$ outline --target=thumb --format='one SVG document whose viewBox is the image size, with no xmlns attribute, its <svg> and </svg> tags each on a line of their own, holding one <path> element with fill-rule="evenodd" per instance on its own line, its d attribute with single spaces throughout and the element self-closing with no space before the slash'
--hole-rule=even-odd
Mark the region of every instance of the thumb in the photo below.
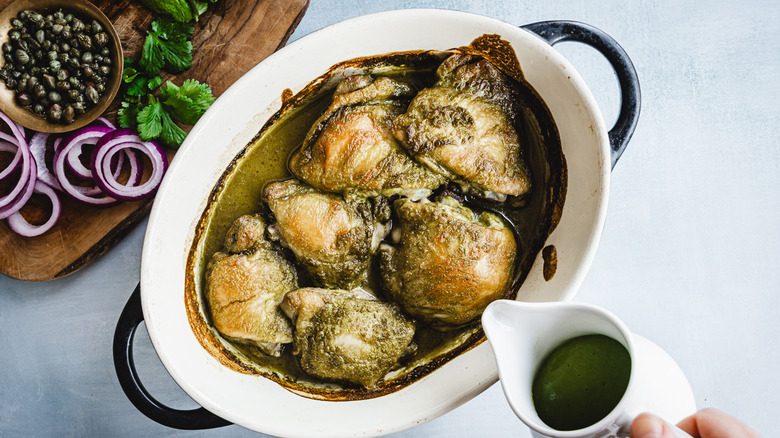
<svg viewBox="0 0 780 438">
<path fill-rule="evenodd" d="M 631 429 L 630 438 L 675 438 L 674 434 L 665 424 L 661 419 L 651 414 L 643 413 L 636 417 L 631 424 Z"/>
</svg>

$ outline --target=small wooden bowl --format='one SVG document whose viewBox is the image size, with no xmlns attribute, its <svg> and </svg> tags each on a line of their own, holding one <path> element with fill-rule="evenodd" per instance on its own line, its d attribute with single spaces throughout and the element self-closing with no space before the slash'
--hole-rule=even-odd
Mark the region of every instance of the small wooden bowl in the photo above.
<svg viewBox="0 0 780 438">
<path fill-rule="evenodd" d="M 61 8 L 76 15 L 97 20 L 103 27 L 110 37 L 109 46 L 111 50 L 112 70 L 104 91 L 96 105 L 91 108 L 68 125 L 51 123 L 43 117 L 17 104 L 15 98 L 15 91 L 7 88 L 4 83 L 0 80 L 0 109 L 13 120 L 25 127 L 35 131 L 51 133 L 60 133 L 75 130 L 88 124 L 104 113 L 118 92 L 122 81 L 123 61 L 121 42 L 111 21 L 95 6 L 87 0 L 17 0 L 5 8 L 0 14 L 0 45 L 8 41 L 8 34 L 11 27 L 11 20 L 24 10 L 32 10 L 42 13 L 54 12 Z"/>
</svg>

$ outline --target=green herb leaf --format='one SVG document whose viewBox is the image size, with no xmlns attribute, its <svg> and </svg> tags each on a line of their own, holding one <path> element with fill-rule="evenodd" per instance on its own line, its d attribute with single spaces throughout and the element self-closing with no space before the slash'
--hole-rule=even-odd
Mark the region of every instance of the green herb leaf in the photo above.
<svg viewBox="0 0 780 438">
<path fill-rule="evenodd" d="M 169 147 L 178 148 L 182 143 L 187 135 L 171 118 L 167 112 L 163 112 L 161 117 L 162 125 L 162 131 L 159 137 L 163 144 Z"/>
<path fill-rule="evenodd" d="M 159 102 L 156 101 L 146 106 L 138 113 L 137 117 L 139 136 L 144 140 L 151 140 L 157 138 L 162 133 L 162 117 L 165 112 L 162 106 Z"/>
<path fill-rule="evenodd" d="M 181 122 L 190 125 L 194 125 L 208 108 L 215 100 L 208 85 L 202 84 L 195 80 L 189 79 L 184 82 L 181 87 L 177 86 L 169 81 L 160 90 L 160 100 L 171 113 L 172 117 Z"/>
<path fill-rule="evenodd" d="M 188 40 L 192 35 L 194 28 L 188 23 L 178 23 L 165 18 L 161 18 L 152 22 L 151 29 L 147 35 L 143 45 L 142 54 L 140 65 L 149 73 L 153 75 L 159 74 L 162 68 L 174 73 L 182 72 L 191 66 L 192 56 L 192 43 Z"/>
<path fill-rule="evenodd" d="M 137 124 L 138 108 L 138 104 L 126 101 L 121 102 L 121 107 L 118 111 L 118 121 L 120 126 L 126 128 L 136 128 Z"/>
</svg>

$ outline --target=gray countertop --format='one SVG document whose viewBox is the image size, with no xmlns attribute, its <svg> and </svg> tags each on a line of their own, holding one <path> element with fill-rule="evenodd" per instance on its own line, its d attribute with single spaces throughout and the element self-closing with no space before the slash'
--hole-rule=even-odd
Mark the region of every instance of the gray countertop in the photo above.
<svg viewBox="0 0 780 438">
<path fill-rule="evenodd" d="M 292 40 L 345 18 L 391 9 L 430 7 L 475 12 L 519 25 L 550 19 L 578 20 L 596 26 L 614 37 L 632 57 L 642 86 L 642 112 L 636 134 L 614 170 L 605 230 L 593 264 L 575 300 L 603 306 L 615 313 L 635 332 L 655 341 L 676 359 L 690 381 L 699 407 L 715 406 L 745 421 L 766 437 L 774 436 L 776 411 L 780 403 L 780 381 L 777 377 L 780 276 L 776 261 L 780 246 L 780 128 L 780 7 L 773 1 L 682 1 L 674 2 L 593 0 L 542 2 L 448 0 L 380 2 L 313 0 Z M 142 221 L 117 245 L 90 266 L 65 278 L 42 283 L 26 283 L 0 276 L 0 436 L 118 436 L 259 436 L 236 425 L 200 433 L 169 429 L 152 422 L 133 407 L 120 388 L 113 367 L 111 342 L 117 318 L 139 278 L 141 249 L 146 222 Z M 406 437 L 529 436 L 528 430 L 512 413 L 498 384 L 445 416 L 395 435 Z M 609 125 L 616 117 L 620 99 L 617 84 L 608 64 L 593 48 L 566 42 L 555 47 L 573 62 L 592 90 Z M 196 406 L 165 372 L 142 326 L 134 346 L 140 376 L 158 399 L 180 409 Z"/>
</svg>

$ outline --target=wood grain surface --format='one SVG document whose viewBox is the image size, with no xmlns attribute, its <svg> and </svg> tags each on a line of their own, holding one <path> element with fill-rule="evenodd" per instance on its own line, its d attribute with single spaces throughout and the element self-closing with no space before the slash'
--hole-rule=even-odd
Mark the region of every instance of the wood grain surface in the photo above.
<svg viewBox="0 0 780 438">
<path fill-rule="evenodd" d="M 192 40 L 194 49 L 192 67 L 179 75 L 162 77 L 179 84 L 185 79 L 192 78 L 209 84 L 215 96 L 219 96 L 235 81 L 259 62 L 284 45 L 307 9 L 309 0 L 219 0 L 196 23 Z M 0 272 L 10 277 L 27 281 L 43 281 L 67 275 L 89 264 L 120 240 L 129 229 L 149 212 L 154 199 L 123 203 L 107 208 L 85 206 L 62 195 L 63 211 L 60 219 L 53 229 L 41 236 L 29 238 L 21 237 L 10 230 L 5 221 L 0 221 Z M 139 55 L 145 34 L 155 15 L 135 0 L 93 0 L 95 4 L 111 19 L 121 39 L 124 55 L 135 58 Z M 106 117 L 115 121 L 119 97 L 106 113 Z M 0 0 L 0 8 L 6 7 L 13 0 Z M 175 153 L 170 150 L 169 158 Z"/>
</svg>

